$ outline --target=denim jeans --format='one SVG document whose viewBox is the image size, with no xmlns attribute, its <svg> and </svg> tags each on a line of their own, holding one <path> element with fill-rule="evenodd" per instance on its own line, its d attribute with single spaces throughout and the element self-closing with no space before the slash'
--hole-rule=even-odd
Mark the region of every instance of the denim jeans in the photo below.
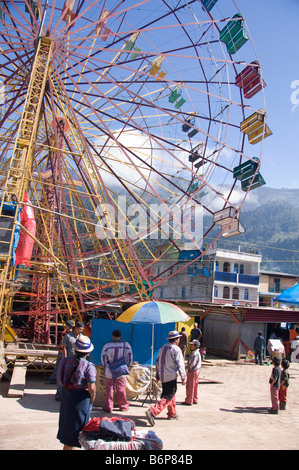
<svg viewBox="0 0 299 470">
<path fill-rule="evenodd" d="M 263 364 L 263 362 L 264 350 L 255 350 L 255 360 L 256 364 L 264 365 Z"/>
</svg>

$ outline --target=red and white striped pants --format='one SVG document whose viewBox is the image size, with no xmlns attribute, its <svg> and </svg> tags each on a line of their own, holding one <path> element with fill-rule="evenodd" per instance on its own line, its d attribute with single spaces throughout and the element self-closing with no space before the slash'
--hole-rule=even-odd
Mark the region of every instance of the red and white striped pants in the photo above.
<svg viewBox="0 0 299 470">
<path fill-rule="evenodd" d="M 187 372 L 186 393 L 185 403 L 191 404 L 195 404 L 198 403 L 198 382 L 200 373 L 200 369 L 196 369 L 198 370 L 191 370 Z"/>
</svg>

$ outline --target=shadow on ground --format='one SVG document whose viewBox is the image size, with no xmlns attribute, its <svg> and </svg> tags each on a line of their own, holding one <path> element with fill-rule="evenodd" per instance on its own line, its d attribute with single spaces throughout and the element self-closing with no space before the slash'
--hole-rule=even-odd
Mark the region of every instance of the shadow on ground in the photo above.
<svg viewBox="0 0 299 470">
<path fill-rule="evenodd" d="M 218 410 L 222 411 L 236 413 L 250 413 L 265 414 L 269 414 L 269 407 L 236 407 L 233 409 L 229 409 L 221 408 Z"/>
</svg>

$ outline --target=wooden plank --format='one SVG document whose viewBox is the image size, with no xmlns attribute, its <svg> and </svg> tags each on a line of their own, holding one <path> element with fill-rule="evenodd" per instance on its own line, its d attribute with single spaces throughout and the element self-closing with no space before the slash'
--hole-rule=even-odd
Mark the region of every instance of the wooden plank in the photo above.
<svg viewBox="0 0 299 470">
<path fill-rule="evenodd" d="M 26 375 L 27 369 L 27 361 L 25 360 L 16 360 L 15 362 L 13 371 L 8 392 L 8 397 L 20 398 L 23 397 L 25 388 Z"/>
<path fill-rule="evenodd" d="M 15 356 L 38 357 L 57 357 L 58 353 L 58 351 L 40 350 L 35 350 L 37 349 L 31 350 L 27 350 L 17 349 L 9 348 L 11 349 L 6 348 L 5 351 L 5 356 L 12 356 L 17 355 Z"/>
</svg>

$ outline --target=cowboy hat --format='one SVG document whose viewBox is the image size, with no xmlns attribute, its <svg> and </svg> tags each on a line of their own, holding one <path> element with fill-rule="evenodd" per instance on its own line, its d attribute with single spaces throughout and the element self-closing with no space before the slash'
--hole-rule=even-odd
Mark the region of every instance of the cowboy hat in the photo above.
<svg viewBox="0 0 299 470">
<path fill-rule="evenodd" d="M 169 340 L 175 339 L 180 337 L 183 335 L 181 335 L 176 331 L 170 331 L 167 338 Z"/>
</svg>

